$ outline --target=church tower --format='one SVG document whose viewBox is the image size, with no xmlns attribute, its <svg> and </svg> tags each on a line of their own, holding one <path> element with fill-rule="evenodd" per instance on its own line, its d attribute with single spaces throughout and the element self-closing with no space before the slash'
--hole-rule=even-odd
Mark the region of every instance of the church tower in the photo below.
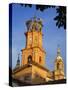
<svg viewBox="0 0 68 90">
<path fill-rule="evenodd" d="M 46 53 L 44 49 L 43 48 L 42 38 L 43 36 L 42 31 L 43 23 L 42 25 L 42 20 L 39 18 L 33 17 L 33 18 L 27 21 L 26 22 L 27 31 L 25 32 L 26 42 L 25 48 L 21 50 L 22 54 L 21 65 L 20 64 L 19 56 L 18 54 L 18 58 L 17 62 L 16 67 L 13 71 L 13 72 L 12 76 L 14 80 L 20 81 L 21 83 L 24 82 L 27 84 L 27 83 L 31 85 L 41 84 L 42 82 L 42 84 L 49 81 L 64 79 L 64 65 L 63 60 L 60 53 L 60 48 L 58 48 L 57 52 L 57 56 L 55 62 L 55 70 L 53 72 L 46 68 L 45 64 L 46 65 L 45 59 L 46 61 L 45 57 L 46 59 Z"/>
<path fill-rule="evenodd" d="M 42 39 L 43 36 L 42 31 L 43 23 L 42 25 L 42 20 L 40 18 L 34 17 L 33 18 L 27 21 L 26 22 L 27 31 L 25 32 L 26 42 L 25 48 L 20 51 L 22 51 L 22 55 L 21 66 L 17 69 L 13 71 L 13 78 L 14 78 L 23 82 L 24 81 L 31 84 L 38 84 L 49 81 L 50 80 L 52 80 L 52 75 L 50 71 L 51 70 L 48 70 L 45 66 L 46 62 L 45 64 L 46 53 L 43 48 Z"/>
<path fill-rule="evenodd" d="M 26 45 L 24 49 L 22 49 L 22 63 L 21 61 L 22 65 L 25 65 L 32 62 L 35 62 L 41 65 L 42 66 L 44 66 L 45 62 L 44 59 L 45 61 L 45 56 L 46 54 L 43 48 L 42 43 L 42 38 L 43 36 L 42 31 L 43 23 L 42 25 L 42 20 L 39 18 L 33 17 L 33 18 L 27 21 L 26 22 L 27 32 L 25 32 L 26 40 Z"/>
<path fill-rule="evenodd" d="M 64 65 L 63 60 L 60 53 L 60 48 L 58 48 L 57 52 L 57 56 L 55 62 L 55 80 L 64 79 Z"/>
</svg>

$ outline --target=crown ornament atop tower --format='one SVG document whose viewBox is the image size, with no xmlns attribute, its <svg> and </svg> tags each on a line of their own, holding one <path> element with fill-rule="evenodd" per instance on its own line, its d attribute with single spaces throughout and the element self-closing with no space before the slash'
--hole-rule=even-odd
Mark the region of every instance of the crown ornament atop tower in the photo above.
<svg viewBox="0 0 68 90">
<path fill-rule="evenodd" d="M 34 17 L 27 21 L 26 22 L 27 31 L 33 31 L 33 30 L 37 31 L 41 31 L 43 26 L 42 21 L 42 19 L 41 18 L 37 18 L 35 15 Z"/>
</svg>

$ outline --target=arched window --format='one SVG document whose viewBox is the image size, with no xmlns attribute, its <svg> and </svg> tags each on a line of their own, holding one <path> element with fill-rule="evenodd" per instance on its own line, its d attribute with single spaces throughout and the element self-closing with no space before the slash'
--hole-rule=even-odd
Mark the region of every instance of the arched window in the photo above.
<svg viewBox="0 0 68 90">
<path fill-rule="evenodd" d="M 30 54 L 28 57 L 28 63 L 31 63 L 32 61 L 32 56 Z"/>
<path fill-rule="evenodd" d="M 58 62 L 60 63 L 57 63 L 57 69 L 62 70 L 63 70 L 63 66 L 62 62 Z"/>
<path fill-rule="evenodd" d="M 63 70 L 63 64 L 64 63 L 60 62 L 59 69 L 62 70 Z"/>
<path fill-rule="evenodd" d="M 39 63 L 41 63 L 41 55 L 39 58 Z"/>
<path fill-rule="evenodd" d="M 57 63 L 57 69 L 59 69 L 59 63 Z"/>
</svg>

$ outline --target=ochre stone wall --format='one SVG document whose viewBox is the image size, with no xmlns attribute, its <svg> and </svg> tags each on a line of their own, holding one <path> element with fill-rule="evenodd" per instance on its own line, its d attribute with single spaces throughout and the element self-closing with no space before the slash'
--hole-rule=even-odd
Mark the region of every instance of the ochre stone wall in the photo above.
<svg viewBox="0 0 68 90">
<path fill-rule="evenodd" d="M 13 74 L 13 77 L 19 79 L 17 78 L 24 77 L 22 76 L 29 74 L 27 73 L 32 73 L 32 68 L 31 67 L 27 67 L 27 68 L 21 70 Z"/>
<path fill-rule="evenodd" d="M 32 77 L 32 81 L 35 77 L 36 78 L 38 77 L 35 75 L 39 75 L 38 76 L 46 81 L 48 81 L 52 79 L 47 76 L 50 76 L 50 74 L 48 70 L 45 70 L 37 66 L 32 64 L 32 66 L 30 67 L 26 67 L 25 69 L 21 69 L 21 70 L 13 74 L 13 78 L 17 79 L 24 78 L 25 78 L 26 74 L 28 77 L 29 73 L 31 76 L 29 77 Z"/>
<path fill-rule="evenodd" d="M 45 81 L 47 81 L 52 80 L 46 76 L 48 76 L 48 74 L 51 74 L 46 70 L 44 70 L 34 65 L 32 65 L 32 79 L 35 78 L 35 74 L 37 74 L 41 77 L 45 79 Z"/>
<path fill-rule="evenodd" d="M 64 79 L 64 72 L 62 71 L 56 70 L 54 75 L 55 79 L 55 80 Z"/>
</svg>

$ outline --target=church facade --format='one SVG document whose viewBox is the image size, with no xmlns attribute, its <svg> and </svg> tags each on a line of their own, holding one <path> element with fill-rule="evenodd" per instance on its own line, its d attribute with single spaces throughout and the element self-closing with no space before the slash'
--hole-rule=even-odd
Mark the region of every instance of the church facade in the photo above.
<svg viewBox="0 0 68 90">
<path fill-rule="evenodd" d="M 56 55 L 54 70 L 52 71 L 51 72 L 48 68 L 47 70 L 46 63 L 46 52 L 43 47 L 43 40 L 42 42 L 43 35 L 42 30 L 43 24 L 41 19 L 39 18 L 33 17 L 33 18 L 27 21 L 26 23 L 27 31 L 25 32 L 26 42 L 25 48 L 21 50 L 22 54 L 22 58 L 21 63 L 20 65 L 19 55 L 18 58 L 17 63 L 15 68 L 13 69 L 12 74 L 12 78 L 15 79 L 19 80 L 19 81 L 28 83 L 33 84 L 38 84 L 50 81 L 61 80 L 65 78 L 64 71 L 64 65 L 63 60 L 60 53 L 60 48 L 58 48 L 57 53 L 57 57 Z"/>
</svg>

